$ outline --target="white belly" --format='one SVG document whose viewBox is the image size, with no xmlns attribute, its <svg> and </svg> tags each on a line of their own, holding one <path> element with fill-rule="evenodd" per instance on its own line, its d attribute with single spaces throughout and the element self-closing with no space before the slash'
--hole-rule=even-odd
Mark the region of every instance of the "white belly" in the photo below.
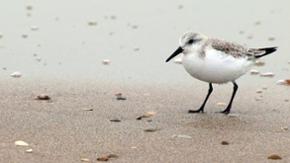
<svg viewBox="0 0 290 163">
<path fill-rule="evenodd" d="M 229 55 L 223 54 L 221 52 L 213 50 L 208 50 L 205 57 L 200 57 L 196 54 L 192 53 L 184 55 L 183 60 L 183 64 L 187 72 L 192 76 L 198 79 L 206 82 L 215 83 L 225 83 L 230 81 L 234 81 L 238 78 L 246 73 L 249 69 L 253 63 L 253 61 L 246 60 L 248 59 L 246 58 L 235 58 Z"/>
</svg>

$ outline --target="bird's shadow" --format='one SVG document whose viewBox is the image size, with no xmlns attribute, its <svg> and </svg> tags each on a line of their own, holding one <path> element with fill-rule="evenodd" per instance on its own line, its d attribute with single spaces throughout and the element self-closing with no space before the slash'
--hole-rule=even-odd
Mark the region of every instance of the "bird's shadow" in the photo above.
<svg viewBox="0 0 290 163">
<path fill-rule="evenodd" d="M 231 114 L 227 115 L 215 113 L 205 113 L 201 114 L 192 115 L 191 122 L 187 122 L 185 125 L 186 127 L 190 127 L 204 129 L 213 129 L 232 130 L 241 130 L 249 128 L 251 128 L 251 125 L 252 121 L 247 116 L 238 114 Z"/>
</svg>

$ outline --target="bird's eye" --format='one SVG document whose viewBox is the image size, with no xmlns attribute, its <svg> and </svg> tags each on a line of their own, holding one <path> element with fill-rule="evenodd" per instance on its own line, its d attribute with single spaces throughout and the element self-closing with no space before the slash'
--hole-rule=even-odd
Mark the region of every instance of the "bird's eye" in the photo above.
<svg viewBox="0 0 290 163">
<path fill-rule="evenodd" d="M 191 44 L 195 43 L 194 42 L 194 41 L 195 40 L 191 39 L 186 43 Z"/>
</svg>

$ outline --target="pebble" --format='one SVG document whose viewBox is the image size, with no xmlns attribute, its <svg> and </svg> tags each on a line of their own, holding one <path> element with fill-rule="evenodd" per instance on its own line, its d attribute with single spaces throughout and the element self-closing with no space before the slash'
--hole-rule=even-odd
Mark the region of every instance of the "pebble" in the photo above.
<svg viewBox="0 0 290 163">
<path fill-rule="evenodd" d="M 264 92 L 262 90 L 258 90 L 257 89 L 256 93 L 260 94 Z"/>
<path fill-rule="evenodd" d="M 153 116 L 156 115 L 156 112 L 152 111 L 148 111 L 150 112 L 147 112 L 141 116 L 140 116 L 135 119 L 140 120 L 142 120 L 144 118 L 148 118 Z"/>
<path fill-rule="evenodd" d="M 151 128 L 149 129 L 145 129 L 144 132 L 155 132 L 161 130 L 157 128 Z"/>
<path fill-rule="evenodd" d="M 221 144 L 224 145 L 229 145 L 229 142 L 225 141 L 222 141 Z"/>
<path fill-rule="evenodd" d="M 36 99 L 37 100 L 50 100 L 51 99 L 48 95 L 44 94 L 41 94 L 37 96 Z"/>
<path fill-rule="evenodd" d="M 257 66 L 264 66 L 265 64 L 265 62 L 261 61 L 256 61 L 255 64 Z"/>
<path fill-rule="evenodd" d="M 1 32 L 0 35 L 0 39 L 3 38 L 3 34 Z"/>
<path fill-rule="evenodd" d="M 32 153 L 33 151 L 31 148 L 24 151 L 27 153 Z"/>
<path fill-rule="evenodd" d="M 137 52 L 138 51 L 140 51 L 140 48 L 134 48 L 133 50 Z"/>
<path fill-rule="evenodd" d="M 30 28 L 32 31 L 36 31 L 39 30 L 39 27 L 34 25 L 35 26 L 31 26 Z"/>
<path fill-rule="evenodd" d="M 281 160 L 282 158 L 282 157 L 276 154 L 271 154 L 273 155 L 268 156 L 268 159 L 275 160 Z"/>
<path fill-rule="evenodd" d="M 274 41 L 275 39 L 275 37 L 270 37 L 269 36 L 268 41 Z"/>
<path fill-rule="evenodd" d="M 97 158 L 97 161 L 109 161 L 109 159 L 114 158 L 118 158 L 118 155 L 113 154 L 109 154 L 109 155 L 102 156 Z"/>
<path fill-rule="evenodd" d="M 132 25 L 132 29 L 138 29 L 138 26 L 136 25 Z"/>
<path fill-rule="evenodd" d="M 25 39 L 29 37 L 28 36 L 27 34 L 22 34 L 22 36 L 21 37 Z"/>
<path fill-rule="evenodd" d="M 184 8 L 184 6 L 182 5 L 178 5 L 178 9 L 180 10 Z"/>
<path fill-rule="evenodd" d="M 114 122 L 121 122 L 121 120 L 119 119 L 112 119 L 109 121 Z"/>
<path fill-rule="evenodd" d="M 102 62 L 103 65 L 108 65 L 112 62 L 108 59 L 104 59 Z"/>
<path fill-rule="evenodd" d="M 258 75 L 260 72 L 258 70 L 252 69 L 251 71 L 250 69 L 250 74 L 253 75 Z"/>
<path fill-rule="evenodd" d="M 93 109 L 91 108 L 82 108 L 83 111 L 93 111 Z"/>
<path fill-rule="evenodd" d="M 241 30 L 240 29 L 239 34 L 241 34 L 241 35 L 245 33 L 245 31 Z"/>
<path fill-rule="evenodd" d="M 174 63 L 178 64 L 182 64 L 182 58 L 176 58 L 174 61 Z"/>
<path fill-rule="evenodd" d="M 252 37 L 254 36 L 250 35 L 246 37 L 248 38 L 246 39 L 250 39 L 249 40 L 254 38 Z"/>
<path fill-rule="evenodd" d="M 286 126 L 282 127 L 281 126 L 281 130 L 286 131 L 288 131 L 288 127 Z"/>
<path fill-rule="evenodd" d="M 14 144 L 17 146 L 29 146 L 29 144 L 27 142 L 20 140 L 17 141 L 16 140 Z"/>
<path fill-rule="evenodd" d="M 22 74 L 19 72 L 12 72 L 14 73 L 10 74 L 11 77 L 18 78 L 22 77 Z"/>
<path fill-rule="evenodd" d="M 114 15 L 111 15 L 110 18 L 112 20 L 116 20 L 118 18 Z"/>
<path fill-rule="evenodd" d="M 192 139 L 192 137 L 188 135 L 173 135 L 172 138 L 179 138 Z"/>
<path fill-rule="evenodd" d="M 89 21 L 88 24 L 90 26 L 96 26 L 97 24 L 97 22 L 95 21 Z"/>
<path fill-rule="evenodd" d="M 271 72 L 267 72 L 265 73 L 261 73 L 260 76 L 263 77 L 274 77 L 275 75 L 275 74 Z"/>
<path fill-rule="evenodd" d="M 261 21 L 257 21 L 253 24 L 256 25 L 261 25 Z"/>
<path fill-rule="evenodd" d="M 124 97 L 123 97 L 122 93 L 119 93 L 115 94 L 117 100 L 126 100 L 128 98 Z"/>
<path fill-rule="evenodd" d="M 216 105 L 219 107 L 225 107 L 227 104 L 223 102 L 218 102 Z"/>
<path fill-rule="evenodd" d="M 290 85 L 290 79 L 286 79 L 288 80 L 278 80 L 276 83 L 276 84 L 281 85 Z"/>
<path fill-rule="evenodd" d="M 84 162 L 89 162 L 91 161 L 87 158 L 81 158 L 81 161 Z"/>
<path fill-rule="evenodd" d="M 33 8 L 33 6 L 29 5 L 27 6 L 26 7 L 27 10 L 32 10 Z"/>
</svg>

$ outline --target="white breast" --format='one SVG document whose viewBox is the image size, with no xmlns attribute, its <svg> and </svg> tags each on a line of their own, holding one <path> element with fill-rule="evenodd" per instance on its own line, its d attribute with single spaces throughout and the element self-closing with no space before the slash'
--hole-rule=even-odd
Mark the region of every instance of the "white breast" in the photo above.
<svg viewBox="0 0 290 163">
<path fill-rule="evenodd" d="M 225 83 L 230 81 L 234 81 L 248 71 L 253 63 L 254 62 L 246 59 L 248 58 L 236 58 L 232 56 L 213 49 L 207 49 L 204 57 L 200 57 L 198 54 L 194 53 L 185 54 L 183 58 L 183 64 L 187 72 L 192 76 L 198 79 L 206 82 L 217 83 Z"/>
</svg>

